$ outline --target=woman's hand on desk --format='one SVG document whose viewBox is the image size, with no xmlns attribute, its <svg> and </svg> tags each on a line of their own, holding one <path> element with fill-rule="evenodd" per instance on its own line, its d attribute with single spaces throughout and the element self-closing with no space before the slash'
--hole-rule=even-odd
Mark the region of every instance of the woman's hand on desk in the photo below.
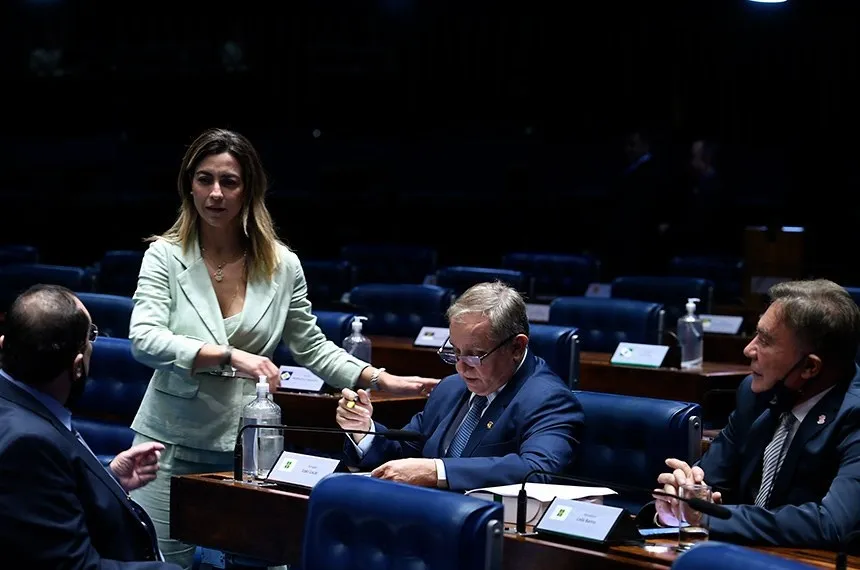
<svg viewBox="0 0 860 570">
<path fill-rule="evenodd" d="M 269 384 L 270 393 L 274 393 L 278 388 L 280 384 L 280 373 L 279 369 L 269 358 L 233 348 L 232 350 L 231 365 L 239 371 L 256 379 L 260 376 L 266 376 Z"/>
<path fill-rule="evenodd" d="M 416 376 L 400 376 L 384 373 L 379 376 L 378 382 L 382 391 L 399 394 L 416 395 L 428 395 L 436 386 L 441 380 Z"/>
</svg>

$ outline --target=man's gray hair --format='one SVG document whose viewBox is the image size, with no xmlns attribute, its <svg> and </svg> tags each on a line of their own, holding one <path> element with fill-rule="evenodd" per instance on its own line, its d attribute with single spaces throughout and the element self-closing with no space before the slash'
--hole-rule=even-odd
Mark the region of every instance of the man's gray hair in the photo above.
<svg viewBox="0 0 860 570">
<path fill-rule="evenodd" d="M 525 302 L 519 292 L 510 286 L 499 281 L 476 284 L 463 293 L 449 308 L 446 314 L 449 322 L 458 321 L 466 314 L 481 314 L 489 319 L 491 340 L 499 342 L 517 334 L 529 335 L 529 325 Z"/>
</svg>

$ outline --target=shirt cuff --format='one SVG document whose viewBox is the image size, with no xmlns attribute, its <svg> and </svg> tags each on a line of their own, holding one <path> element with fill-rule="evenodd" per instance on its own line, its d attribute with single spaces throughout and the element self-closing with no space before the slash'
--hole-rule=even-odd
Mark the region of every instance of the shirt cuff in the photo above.
<svg viewBox="0 0 860 570">
<path fill-rule="evenodd" d="M 359 459 L 363 458 L 365 454 L 369 451 L 376 436 L 372 433 L 364 436 L 364 437 L 357 445 L 352 437 L 356 434 L 347 434 L 349 441 L 352 442 L 356 450 Z M 366 431 L 375 432 L 375 422 L 371 422 L 371 427 Z"/>
<path fill-rule="evenodd" d="M 441 489 L 448 489 L 448 483 L 444 464 L 443 460 L 439 459 L 434 459 L 436 467 L 437 479 L 437 487 Z"/>
</svg>

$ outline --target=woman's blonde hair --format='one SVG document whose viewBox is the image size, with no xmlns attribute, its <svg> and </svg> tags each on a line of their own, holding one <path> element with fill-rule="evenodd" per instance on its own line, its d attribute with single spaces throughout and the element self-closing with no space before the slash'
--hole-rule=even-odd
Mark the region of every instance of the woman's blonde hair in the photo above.
<svg viewBox="0 0 860 570">
<path fill-rule="evenodd" d="M 153 241 L 160 238 L 182 246 L 183 251 L 187 251 L 198 238 L 200 219 L 192 197 L 192 179 L 199 164 L 208 156 L 227 153 L 233 156 L 240 165 L 245 198 L 241 213 L 242 228 L 247 241 L 248 280 L 271 279 L 278 264 L 278 245 L 282 243 L 277 236 L 271 216 L 265 205 L 265 194 L 268 188 L 268 180 L 257 152 L 247 138 L 235 132 L 223 129 L 209 129 L 198 136 L 188 148 L 184 156 L 178 177 L 178 190 L 181 201 L 177 220 L 163 235 L 147 237 L 147 241 Z"/>
</svg>

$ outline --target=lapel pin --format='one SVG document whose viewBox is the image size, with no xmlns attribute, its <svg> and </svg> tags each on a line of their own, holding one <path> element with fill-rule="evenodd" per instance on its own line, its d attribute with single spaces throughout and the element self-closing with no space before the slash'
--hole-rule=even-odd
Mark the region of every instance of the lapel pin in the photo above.
<svg viewBox="0 0 860 570">
<path fill-rule="evenodd" d="M 493 421 L 489 421 L 486 425 L 487 429 L 491 429 L 493 427 L 494 423 Z"/>
<path fill-rule="evenodd" d="M 826 420 L 826 416 L 822 414 L 822 415 L 819 416 L 817 422 L 818 425 L 822 425 L 824 424 Z"/>
</svg>

